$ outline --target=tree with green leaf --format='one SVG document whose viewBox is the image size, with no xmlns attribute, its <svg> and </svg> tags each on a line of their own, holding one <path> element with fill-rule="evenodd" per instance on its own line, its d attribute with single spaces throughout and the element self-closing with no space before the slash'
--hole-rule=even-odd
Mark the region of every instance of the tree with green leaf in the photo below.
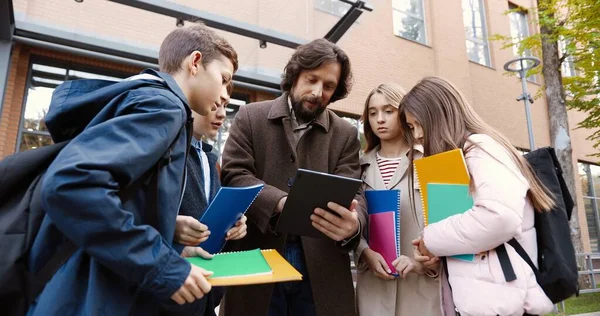
<svg viewBox="0 0 600 316">
<path fill-rule="evenodd" d="M 539 91 L 545 95 L 548 104 L 551 144 L 555 149 L 563 170 L 563 175 L 572 195 L 575 196 L 575 174 L 573 166 L 571 140 L 570 141 L 567 109 L 574 109 L 585 112 L 587 116 L 585 120 L 579 123 L 579 127 L 591 129 L 592 133 L 588 138 L 594 142 L 594 147 L 600 149 L 600 90 L 599 86 L 600 64 L 600 0 L 538 0 L 538 8 L 517 8 L 507 12 L 522 11 L 530 12 L 541 32 L 523 38 L 515 39 L 508 36 L 494 35 L 494 39 L 503 41 L 506 47 L 516 47 L 519 54 L 541 56 L 542 62 L 541 72 L 544 79 L 544 87 Z M 570 223 L 573 243 L 577 252 L 583 252 L 580 229 L 576 206 Z M 529 75 L 539 73 L 539 67 L 532 70 Z M 565 77 L 563 71 L 569 72 Z"/>
</svg>

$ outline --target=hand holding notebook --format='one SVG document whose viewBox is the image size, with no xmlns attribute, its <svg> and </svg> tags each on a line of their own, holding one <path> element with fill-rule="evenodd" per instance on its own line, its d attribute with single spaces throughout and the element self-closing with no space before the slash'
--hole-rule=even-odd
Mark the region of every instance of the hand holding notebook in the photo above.
<svg viewBox="0 0 600 316">
<path fill-rule="evenodd" d="M 473 203 L 468 191 L 468 187 L 470 182 L 470 178 L 463 153 L 460 148 L 416 160 L 414 163 L 415 169 L 421 192 L 421 197 L 423 208 L 423 223 L 426 225 L 440 221 L 452 215 L 463 213 L 472 207 Z M 452 256 L 452 257 L 463 260 L 470 261 L 474 261 L 474 255 L 471 254 Z"/>
<path fill-rule="evenodd" d="M 207 240 L 199 245 L 210 253 L 217 253 L 222 250 L 226 242 L 226 237 L 227 233 L 246 212 L 264 186 L 263 184 L 246 187 L 222 187 L 218 192 L 200 219 L 200 222 L 206 225 L 211 232 Z"/>
<path fill-rule="evenodd" d="M 429 204 L 428 221 L 430 224 L 438 222 L 454 215 L 461 214 L 465 212 L 473 207 L 473 200 L 469 192 L 469 186 L 462 184 L 442 184 L 431 183 L 427 184 L 428 190 L 428 206 Z M 474 261 L 474 254 L 462 254 L 460 255 L 451 256 L 454 258 L 466 261 Z"/>
<path fill-rule="evenodd" d="M 277 251 L 272 249 L 266 250 L 255 249 L 253 250 L 234 252 L 227 252 L 214 255 L 212 259 L 205 259 L 200 257 L 186 258 L 191 264 L 201 267 L 215 274 L 209 277 L 209 281 L 212 286 L 223 286 L 244 285 L 294 281 L 298 281 L 302 280 L 302 275 L 281 256 Z"/>
<path fill-rule="evenodd" d="M 391 271 L 395 271 L 395 266 L 391 263 L 400 256 L 400 190 L 369 190 L 365 192 L 367 204 L 368 218 L 368 243 L 370 248 L 378 253 L 383 257 Z M 395 272 L 391 274 L 397 275 Z"/>
</svg>

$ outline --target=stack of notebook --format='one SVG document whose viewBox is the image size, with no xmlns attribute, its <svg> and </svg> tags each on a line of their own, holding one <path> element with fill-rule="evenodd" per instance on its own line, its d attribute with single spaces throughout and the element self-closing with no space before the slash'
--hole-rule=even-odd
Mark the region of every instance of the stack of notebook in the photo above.
<svg viewBox="0 0 600 316">
<path fill-rule="evenodd" d="M 391 271 L 396 271 L 392 263 L 400 254 L 400 190 L 370 190 L 365 192 L 365 196 L 367 201 L 367 207 L 369 219 L 368 222 L 368 243 L 370 248 L 382 255 L 388 266 Z"/>
<path fill-rule="evenodd" d="M 257 249 L 253 250 L 234 252 L 225 252 L 214 255 L 212 259 L 204 259 L 200 257 L 186 258 L 190 263 L 215 273 L 208 279 L 212 286 L 225 286 L 244 285 L 302 280 L 302 275 L 293 267 L 275 250 L 264 250 Z"/>
<path fill-rule="evenodd" d="M 469 189 L 470 179 L 463 153 L 461 149 L 457 149 L 445 152 L 420 159 L 414 161 L 415 171 L 420 186 L 424 217 L 423 221 L 425 225 L 438 222 L 456 214 L 461 214 L 473 207 L 473 200 L 469 193 Z M 474 254 L 465 254 L 451 257 L 467 261 L 474 261 Z"/>
</svg>

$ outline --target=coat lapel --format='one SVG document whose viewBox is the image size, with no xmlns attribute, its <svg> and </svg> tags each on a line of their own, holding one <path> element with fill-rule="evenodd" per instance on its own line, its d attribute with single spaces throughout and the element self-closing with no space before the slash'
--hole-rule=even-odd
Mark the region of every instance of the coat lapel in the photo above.
<svg viewBox="0 0 600 316">
<path fill-rule="evenodd" d="M 409 168 L 409 160 L 407 155 L 408 153 L 404 155 L 403 155 L 398 166 L 395 171 L 394 174 L 387 187 L 391 189 L 392 188 L 396 187 L 401 181 L 407 173 L 407 171 Z"/>
<path fill-rule="evenodd" d="M 407 152 L 403 157 L 392 178 L 388 186 L 385 185 L 383 181 L 382 176 L 377 163 L 376 154 L 380 147 L 378 147 L 365 154 L 361 158 L 361 165 L 362 169 L 367 171 L 363 173 L 363 180 L 370 188 L 387 188 L 392 189 L 399 185 L 403 178 L 407 175 L 410 165 Z M 422 146 L 415 146 L 415 159 L 422 157 Z M 371 165 L 371 168 L 365 168 L 370 165 Z"/>
<path fill-rule="evenodd" d="M 366 185 L 372 189 L 379 188 L 386 188 L 382 178 L 376 159 L 376 154 L 380 147 L 378 147 L 364 154 L 361 158 L 361 166 L 362 170 L 367 170 L 363 174 L 362 178 Z"/>
<path fill-rule="evenodd" d="M 296 144 L 293 132 L 291 121 L 291 117 L 288 102 L 288 93 L 284 93 L 284 94 L 277 98 L 272 105 L 267 118 L 272 121 L 281 120 L 288 144 L 295 157 L 297 155 Z"/>
</svg>

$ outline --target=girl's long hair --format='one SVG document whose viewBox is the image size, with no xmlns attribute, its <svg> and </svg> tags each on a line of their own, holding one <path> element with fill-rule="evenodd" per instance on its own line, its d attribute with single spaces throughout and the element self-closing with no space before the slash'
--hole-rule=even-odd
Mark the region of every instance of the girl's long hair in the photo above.
<svg viewBox="0 0 600 316">
<path fill-rule="evenodd" d="M 424 155 L 428 156 L 458 148 L 463 148 L 468 137 L 472 134 L 486 134 L 505 148 L 529 184 L 530 188 L 527 194 L 536 210 L 541 211 L 551 210 L 555 205 L 552 195 L 536 176 L 531 167 L 524 158 L 508 140 L 508 139 L 486 123 L 476 113 L 463 96 L 450 82 L 438 77 L 425 77 L 412 88 L 402 99 L 400 108 L 402 125 L 406 135 L 410 135 L 409 140 L 410 147 L 415 141 L 406 122 L 406 113 L 411 114 L 423 129 L 423 139 Z M 410 176 L 410 184 L 414 183 L 414 173 L 411 169 Z M 412 168 L 414 157 L 411 152 L 409 156 Z M 411 203 L 414 209 L 414 193 L 411 197 Z M 468 152 L 475 144 L 464 150 Z"/>
</svg>

